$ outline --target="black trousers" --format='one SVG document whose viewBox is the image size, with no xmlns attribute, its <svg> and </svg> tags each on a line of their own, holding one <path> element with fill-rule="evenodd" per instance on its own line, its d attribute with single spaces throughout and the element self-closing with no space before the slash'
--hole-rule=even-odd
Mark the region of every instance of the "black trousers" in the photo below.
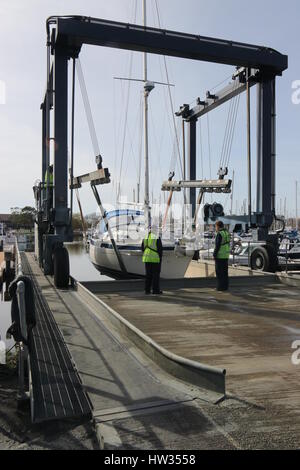
<svg viewBox="0 0 300 470">
<path fill-rule="evenodd" d="M 215 266 L 217 281 L 217 289 L 220 290 L 228 290 L 229 286 L 228 271 L 228 260 L 226 259 L 215 259 Z"/>
<path fill-rule="evenodd" d="M 155 263 L 145 263 L 146 278 L 145 281 L 145 292 L 150 293 L 152 288 L 153 293 L 159 293 L 160 291 L 160 278 L 161 264 Z"/>
</svg>

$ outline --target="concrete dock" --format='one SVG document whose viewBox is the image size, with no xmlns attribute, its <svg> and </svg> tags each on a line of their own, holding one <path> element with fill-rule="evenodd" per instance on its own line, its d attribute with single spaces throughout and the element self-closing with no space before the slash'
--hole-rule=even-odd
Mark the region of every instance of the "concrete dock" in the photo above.
<svg viewBox="0 0 300 470">
<path fill-rule="evenodd" d="M 26 254 L 33 274 L 62 334 L 92 406 L 93 417 L 100 447 L 112 449 L 183 449 L 240 449 L 300 448 L 300 418 L 299 377 L 300 367 L 292 364 L 292 343 L 300 338 L 300 289 L 282 283 L 275 275 L 239 276 L 232 279 L 230 293 L 219 293 L 214 290 L 214 279 L 194 279 L 182 281 L 164 281 L 164 296 L 143 296 L 143 281 L 117 281 L 97 283 L 75 283 L 74 287 L 64 291 L 56 291 L 50 278 L 43 276 L 32 255 Z M 225 394 L 217 393 L 220 387 L 210 391 L 205 376 L 204 387 L 198 386 L 194 378 L 198 363 L 213 371 L 227 370 Z M 161 359 L 161 351 L 166 351 L 174 363 L 170 370 Z M 149 350 L 158 347 L 159 356 Z"/>
<path fill-rule="evenodd" d="M 293 399 L 294 405 L 299 404 L 299 370 L 291 363 L 292 343 L 300 338 L 300 290 L 280 285 L 272 275 L 262 278 L 255 278 L 250 281 L 243 279 L 233 284 L 229 293 L 216 292 L 211 286 L 171 290 L 166 290 L 162 297 L 147 298 L 139 291 L 107 293 L 105 286 L 101 286 L 103 292 L 95 292 L 102 300 L 138 328 L 167 349 L 178 355 L 227 370 L 227 391 L 243 398 L 261 403 L 265 399 L 278 400 L 282 401 L 286 398 Z"/>
</svg>

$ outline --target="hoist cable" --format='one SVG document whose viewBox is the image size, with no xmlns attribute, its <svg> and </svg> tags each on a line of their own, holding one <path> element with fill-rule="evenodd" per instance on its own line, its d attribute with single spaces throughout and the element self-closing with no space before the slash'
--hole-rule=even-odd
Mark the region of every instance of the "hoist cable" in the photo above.
<svg viewBox="0 0 300 470">
<path fill-rule="evenodd" d="M 240 99 L 240 94 L 231 99 L 230 104 L 227 121 L 225 132 L 222 149 L 220 163 L 220 168 L 228 168 L 232 149 L 233 141 L 234 136 Z M 236 89 L 238 85 L 236 82 L 234 89 Z"/>
<path fill-rule="evenodd" d="M 210 179 L 212 179 L 212 175 L 211 158 L 211 151 L 210 134 L 209 116 L 208 112 L 207 115 L 207 127 L 208 145 L 209 163 L 209 169 Z"/>
<path fill-rule="evenodd" d="M 204 161 L 203 148 L 202 131 L 202 126 L 201 117 L 199 120 L 199 125 L 200 143 L 200 157 L 201 165 L 202 179 L 204 179 Z"/>
<path fill-rule="evenodd" d="M 224 160 L 225 150 L 227 143 L 228 134 L 230 123 L 231 116 L 232 112 L 233 100 L 230 100 L 229 109 L 228 113 L 227 118 L 224 136 L 222 148 L 220 161 L 219 165 L 219 169 L 223 167 Z"/>
<path fill-rule="evenodd" d="M 219 168 L 224 168 L 226 167 L 225 163 L 226 159 L 226 154 L 228 146 L 228 141 L 230 140 L 230 136 L 234 111 L 235 99 L 237 98 L 233 98 L 230 100 L 230 104 L 227 119 L 224 137 L 220 161 Z M 237 84 L 235 84 L 234 89 L 236 88 Z"/>
<path fill-rule="evenodd" d="M 228 137 L 227 146 L 226 152 L 224 158 L 224 168 L 228 167 L 229 162 L 230 158 L 233 140 L 235 129 L 237 117 L 237 113 L 238 109 L 240 96 L 239 96 L 234 99 L 234 104 L 233 108 L 232 119 Z"/>
<path fill-rule="evenodd" d="M 227 156 L 228 149 L 230 138 L 232 126 L 234 111 L 235 103 L 235 99 L 233 99 L 230 104 L 230 108 L 228 116 L 228 126 L 225 132 L 224 141 L 224 147 L 222 156 L 222 160 L 220 166 L 220 168 L 225 168 L 225 163 Z"/>
<path fill-rule="evenodd" d="M 231 139 L 229 148 L 228 155 L 226 163 L 226 167 L 228 167 L 230 159 L 232 148 L 235 131 L 237 119 L 239 106 L 240 100 L 240 95 L 239 95 L 237 100 L 235 116 L 234 122 L 232 130 Z"/>
</svg>

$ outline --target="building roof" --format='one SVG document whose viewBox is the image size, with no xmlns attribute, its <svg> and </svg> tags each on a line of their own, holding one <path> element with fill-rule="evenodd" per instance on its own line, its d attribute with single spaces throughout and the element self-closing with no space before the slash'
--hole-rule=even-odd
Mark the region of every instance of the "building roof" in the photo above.
<svg viewBox="0 0 300 470">
<path fill-rule="evenodd" d="M 9 222 L 11 219 L 11 214 L 0 214 L 0 223 L 2 223 Z"/>
</svg>

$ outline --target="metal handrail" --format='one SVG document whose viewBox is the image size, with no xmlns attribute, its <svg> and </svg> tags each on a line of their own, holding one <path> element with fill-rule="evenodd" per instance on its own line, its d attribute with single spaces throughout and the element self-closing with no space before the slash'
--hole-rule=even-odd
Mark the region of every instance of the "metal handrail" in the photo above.
<svg viewBox="0 0 300 470">
<path fill-rule="evenodd" d="M 18 365 L 18 381 L 19 387 L 18 396 L 18 400 L 28 400 L 28 394 L 25 389 L 25 364 L 28 360 L 28 349 L 26 344 L 22 340 L 18 346 L 18 352 L 19 356 Z M 17 296 L 19 309 L 21 333 L 24 340 L 27 340 L 28 336 L 26 321 L 25 291 L 25 285 L 23 281 L 19 281 L 17 284 Z"/>
<path fill-rule="evenodd" d="M 18 400 L 21 401 L 27 400 L 29 396 L 25 386 L 25 365 L 27 361 L 27 363 L 29 368 L 29 360 L 28 347 L 22 340 L 18 345 Z M 26 320 L 26 314 L 25 291 L 25 285 L 24 281 L 20 280 L 17 284 L 17 299 L 19 312 L 20 322 L 20 326 L 22 338 L 27 342 L 28 336 L 28 332 Z M 21 258 L 17 240 L 16 239 L 15 248 L 15 255 L 16 277 L 18 277 L 23 275 Z"/>
<path fill-rule="evenodd" d="M 22 266 L 21 258 L 17 240 L 16 238 L 15 245 L 15 259 L 16 273 L 16 277 L 21 276 L 23 275 Z"/>
</svg>

